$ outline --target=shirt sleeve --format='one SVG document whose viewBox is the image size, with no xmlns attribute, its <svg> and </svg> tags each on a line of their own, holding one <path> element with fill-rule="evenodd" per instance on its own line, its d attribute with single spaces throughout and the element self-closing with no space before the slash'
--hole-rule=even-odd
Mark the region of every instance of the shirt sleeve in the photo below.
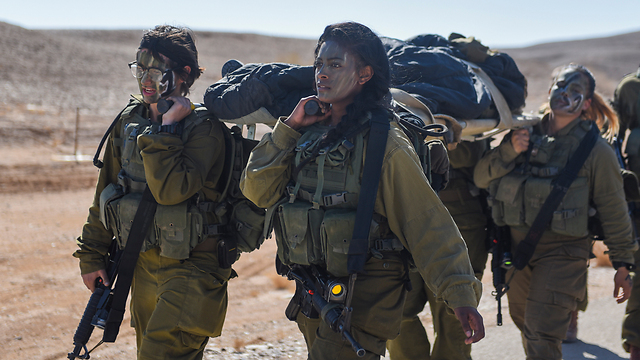
<svg viewBox="0 0 640 360">
<path fill-rule="evenodd" d="M 284 194 L 292 172 L 292 162 L 296 144 L 301 134 L 279 120 L 271 133 L 265 134 L 261 141 L 251 152 L 247 166 L 242 175 L 240 183 L 240 189 L 247 198 L 260 207 L 267 208 L 275 204 Z"/>
<path fill-rule="evenodd" d="M 609 249 L 608 253 L 611 260 L 634 264 L 633 254 L 638 247 L 632 235 L 632 227 L 624 192 L 622 179 L 619 166 L 614 151 L 603 139 L 599 139 L 592 151 L 591 160 L 586 164 L 590 179 L 591 187 L 591 192 L 590 196 L 597 210 L 604 232 L 604 241 Z"/>
<path fill-rule="evenodd" d="M 481 283 L 475 277 L 470 262 L 466 246 L 458 229 L 449 213 L 428 183 L 417 156 L 406 139 L 392 127 L 389 137 L 375 207 L 375 211 L 388 219 L 390 229 L 411 253 L 415 264 L 429 288 L 436 293 L 437 298 L 444 300 L 451 309 L 464 306 L 477 307 L 481 294 Z"/>
<path fill-rule="evenodd" d="M 492 181 L 500 178 L 508 174 L 515 168 L 518 157 L 522 156 L 516 152 L 511 143 L 509 135 L 508 137 L 507 135 L 499 146 L 487 152 L 487 154 L 479 160 L 474 170 L 474 183 L 480 188 L 487 189 Z"/>
<path fill-rule="evenodd" d="M 223 156 L 224 152 L 224 140 L 220 133 L 211 121 L 205 121 L 190 131 L 188 139 L 184 143 L 180 137 L 169 134 L 143 134 L 138 136 L 137 141 L 144 164 L 145 174 L 148 186 L 157 202 L 162 205 L 175 205 L 187 200 L 204 188 L 210 171 Z"/>
</svg>

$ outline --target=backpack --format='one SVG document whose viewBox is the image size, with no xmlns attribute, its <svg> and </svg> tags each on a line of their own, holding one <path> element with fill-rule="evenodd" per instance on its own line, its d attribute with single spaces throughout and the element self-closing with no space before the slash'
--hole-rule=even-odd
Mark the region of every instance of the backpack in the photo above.
<svg viewBox="0 0 640 360">
<path fill-rule="evenodd" d="M 235 125 L 230 128 L 224 123 L 220 121 L 225 141 L 225 160 L 221 180 L 225 184 L 221 192 L 221 198 L 213 210 L 221 221 L 222 229 L 218 229 L 218 233 L 223 235 L 218 243 L 218 255 L 221 266 L 228 268 L 237 260 L 241 252 L 250 252 L 259 248 L 265 239 L 263 232 L 266 210 L 258 207 L 245 197 L 240 190 L 239 185 L 242 172 L 246 166 L 252 149 L 258 144 L 257 140 L 250 139 L 243 137 L 241 128 Z"/>
</svg>

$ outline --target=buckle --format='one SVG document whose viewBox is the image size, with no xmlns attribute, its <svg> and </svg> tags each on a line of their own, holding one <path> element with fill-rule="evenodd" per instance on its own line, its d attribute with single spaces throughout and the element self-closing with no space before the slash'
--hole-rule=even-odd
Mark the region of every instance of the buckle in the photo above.
<svg viewBox="0 0 640 360">
<path fill-rule="evenodd" d="M 323 196 L 323 202 L 325 206 L 332 206 L 340 204 L 345 203 L 347 202 L 346 197 L 347 192 L 343 192 L 341 193 L 337 193 Z"/>
</svg>

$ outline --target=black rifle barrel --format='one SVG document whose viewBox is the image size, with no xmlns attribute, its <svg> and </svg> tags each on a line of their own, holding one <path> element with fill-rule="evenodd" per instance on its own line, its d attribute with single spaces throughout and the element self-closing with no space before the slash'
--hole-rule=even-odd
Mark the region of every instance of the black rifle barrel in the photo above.
<svg viewBox="0 0 640 360">
<path fill-rule="evenodd" d="M 89 300 L 74 336 L 74 343 L 75 347 L 73 352 L 68 354 L 68 359 L 73 360 L 77 358 L 87 359 L 86 354 L 80 357 L 80 352 L 84 347 L 86 350 L 86 345 L 90 338 L 94 328 L 91 324 L 92 319 L 96 312 L 98 304 L 104 292 L 104 287 L 96 287 Z"/>
</svg>

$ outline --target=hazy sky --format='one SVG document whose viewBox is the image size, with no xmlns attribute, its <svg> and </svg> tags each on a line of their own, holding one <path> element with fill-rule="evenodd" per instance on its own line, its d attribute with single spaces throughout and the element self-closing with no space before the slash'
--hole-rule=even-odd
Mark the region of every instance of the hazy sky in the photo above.
<svg viewBox="0 0 640 360">
<path fill-rule="evenodd" d="M 4 0 L 0 12 L 0 20 L 30 29 L 147 29 L 159 24 L 184 25 L 196 30 L 243 32 L 316 39 L 327 24 L 348 20 L 358 21 L 368 26 L 381 35 L 403 39 L 420 34 L 430 33 L 447 36 L 452 32 L 475 37 L 490 47 L 519 47 L 545 42 L 607 36 L 640 30 L 640 0 L 587 0 L 577 1 L 555 0 L 439 0 L 362 0 L 299 1 L 285 0 L 276 1 L 236 0 L 133 1 L 113 0 L 104 1 L 40 0 Z"/>
</svg>

